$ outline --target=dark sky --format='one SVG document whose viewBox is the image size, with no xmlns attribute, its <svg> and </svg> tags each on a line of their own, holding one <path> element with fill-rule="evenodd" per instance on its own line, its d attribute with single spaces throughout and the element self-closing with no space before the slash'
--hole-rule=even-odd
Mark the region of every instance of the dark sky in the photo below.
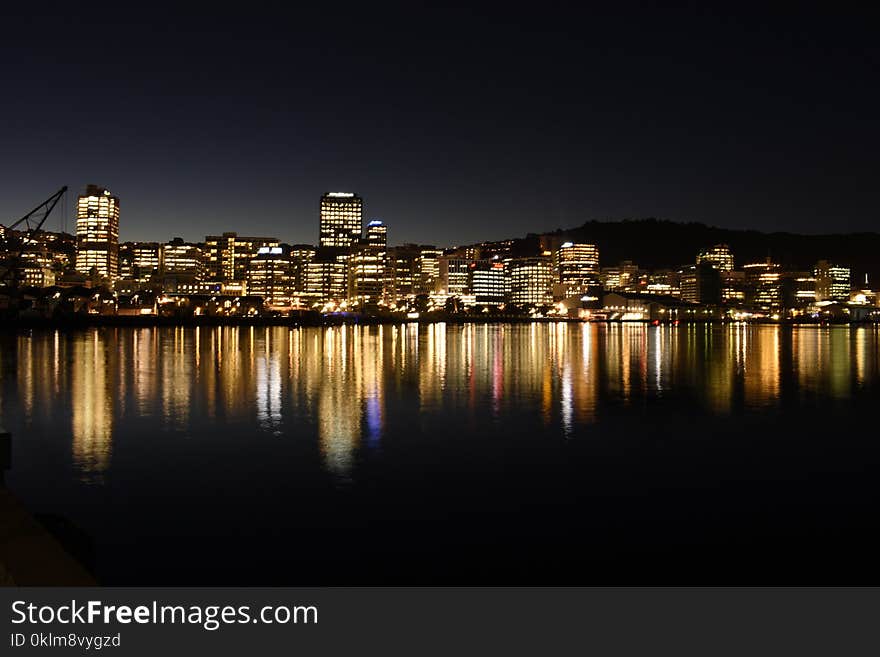
<svg viewBox="0 0 880 657">
<path fill-rule="evenodd" d="M 880 101 L 876 20 L 871 16 L 791 7 L 784 12 L 733 16 L 696 7 L 665 11 L 615 3 L 617 13 L 545 3 L 424 9 L 417 3 L 385 8 L 324 3 L 314 11 L 268 9 L 256 2 L 204 12 L 137 5 L 69 5 L 64 11 L 40 16 L 4 8 L 0 21 L 0 220 L 8 224 L 65 183 L 77 192 L 89 182 L 106 186 L 121 198 L 121 239 L 165 240 L 177 235 L 194 240 L 219 231 L 273 235 L 290 242 L 316 242 L 318 197 L 325 191 L 356 191 L 365 198 L 366 217 L 386 220 L 391 242 L 464 243 L 574 226 L 587 220 L 653 216 L 729 227 L 808 232 L 876 230 Z"/>
</svg>

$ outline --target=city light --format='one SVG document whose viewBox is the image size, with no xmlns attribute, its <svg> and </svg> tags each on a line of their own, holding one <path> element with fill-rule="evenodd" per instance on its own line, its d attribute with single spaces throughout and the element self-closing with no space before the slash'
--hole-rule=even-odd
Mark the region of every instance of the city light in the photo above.
<svg viewBox="0 0 880 657">
<path fill-rule="evenodd" d="M 694 255 L 693 263 L 676 269 L 645 269 L 630 259 L 602 267 L 597 244 L 541 235 L 525 252 L 515 239 L 446 248 L 430 245 L 389 245 L 389 226 L 377 218 L 363 222 L 364 200 L 353 192 L 329 192 L 320 197 L 318 245 L 284 243 L 278 237 L 241 235 L 232 231 L 206 236 L 204 242 L 118 242 L 120 201 L 106 189 L 90 184 L 77 200 L 77 233 L 75 237 L 49 231 L 20 235 L 5 229 L 0 247 L 8 249 L 19 239 L 22 245 L 18 279 L 32 289 L 50 291 L 43 299 L 39 293 L 30 313 L 52 315 L 58 307 L 75 301 L 80 289 L 100 288 L 112 302 L 94 297 L 85 307 L 90 315 L 161 315 L 165 317 L 274 317 L 313 312 L 428 321 L 451 315 L 490 315 L 575 321 L 675 322 L 682 321 L 876 321 L 878 297 L 866 280 L 862 289 L 853 289 L 851 267 L 822 259 L 810 270 L 791 270 L 769 259 L 735 268 L 734 253 L 727 244 L 709 245 Z"/>
</svg>

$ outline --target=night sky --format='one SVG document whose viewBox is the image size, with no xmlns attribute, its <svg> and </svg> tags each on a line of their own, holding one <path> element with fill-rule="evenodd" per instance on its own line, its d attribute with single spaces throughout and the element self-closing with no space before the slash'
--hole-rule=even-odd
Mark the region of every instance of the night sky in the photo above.
<svg viewBox="0 0 880 657">
<path fill-rule="evenodd" d="M 138 10 L 69 3 L 63 12 L 40 16 L 4 9 L 0 19 L 0 222 L 8 224 L 66 183 L 73 191 L 67 206 L 70 216 L 75 194 L 89 182 L 106 186 L 121 198 L 121 239 L 167 240 L 176 235 L 196 241 L 225 229 L 307 243 L 317 242 L 319 196 L 326 191 L 355 191 L 365 198 L 366 217 L 386 220 L 391 244 L 410 241 L 451 245 L 580 225 L 586 220 L 649 217 L 702 222 L 723 227 L 818 232 L 876 230 L 878 154 L 880 150 L 877 25 L 874 17 L 790 8 L 788 12 L 731 16 L 696 7 L 661 12 L 630 5 L 614 14 L 544 3 L 523 7 L 417 9 L 417 3 L 379 10 L 369 2 L 357 9 L 325 2 L 326 11 L 269 11 L 254 3 L 240 4 L 238 13 L 215 6 L 208 14 L 137 4 Z"/>
</svg>

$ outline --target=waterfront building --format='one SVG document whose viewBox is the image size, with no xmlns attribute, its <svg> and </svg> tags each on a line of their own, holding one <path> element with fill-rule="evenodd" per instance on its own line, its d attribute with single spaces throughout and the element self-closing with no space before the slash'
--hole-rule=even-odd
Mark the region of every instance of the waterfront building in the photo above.
<svg viewBox="0 0 880 657">
<path fill-rule="evenodd" d="M 743 266 L 745 282 L 745 298 L 746 302 L 765 308 L 774 308 L 782 305 L 782 274 L 780 265 L 771 261 L 769 257 L 764 262 L 747 264 Z"/>
<path fill-rule="evenodd" d="M 707 263 L 719 271 L 726 272 L 734 270 L 734 259 L 729 247 L 727 244 L 717 244 L 699 253 L 696 259 L 696 264 Z"/>
<path fill-rule="evenodd" d="M 440 282 L 440 259 L 443 255 L 443 251 L 433 246 L 423 246 L 420 251 L 418 266 L 418 282 L 416 288 L 417 293 L 426 294 L 432 294 L 437 292 Z"/>
<path fill-rule="evenodd" d="M 218 236 L 205 236 L 205 272 L 208 280 L 228 283 L 245 281 L 249 262 L 263 248 L 272 248 L 280 246 L 280 240 L 273 237 L 252 237 L 240 236 L 235 232 L 226 232 Z"/>
<path fill-rule="evenodd" d="M 826 260 L 820 260 L 816 265 L 813 273 L 816 281 L 816 301 L 834 300 L 848 300 L 851 292 L 851 270 L 847 267 L 832 264 Z"/>
<path fill-rule="evenodd" d="M 469 263 L 469 278 L 468 285 L 470 293 L 474 296 L 475 303 L 479 304 L 498 305 L 505 301 L 506 287 L 504 264 L 498 260 L 480 260 Z"/>
<path fill-rule="evenodd" d="M 552 302 L 552 288 L 554 281 L 554 270 L 551 258 L 547 256 L 535 256 L 533 257 L 512 258 L 509 262 L 510 298 L 511 303 L 530 305 L 542 305 Z"/>
<path fill-rule="evenodd" d="M 734 271 L 734 257 L 727 244 L 718 244 L 700 252 L 697 256 L 696 265 L 707 264 L 720 272 L 721 286 L 721 299 L 725 302 L 743 301 L 745 297 L 743 286 L 743 277 Z"/>
<path fill-rule="evenodd" d="M 290 247 L 291 271 L 291 283 L 293 291 L 296 296 L 304 296 L 306 291 L 307 267 L 309 262 L 314 258 L 316 251 L 315 246 L 304 244 L 296 244 Z"/>
<path fill-rule="evenodd" d="M 293 288 L 292 284 L 290 248 L 286 246 L 262 247 L 249 263 L 247 277 L 247 290 L 249 295 L 260 296 L 268 306 L 287 307 L 291 306 Z"/>
<path fill-rule="evenodd" d="M 314 304 L 342 306 L 343 302 L 347 303 L 347 261 L 348 249 L 318 248 L 314 255 L 305 265 L 306 278 L 305 283 L 305 297 Z"/>
<path fill-rule="evenodd" d="M 420 255 L 421 251 L 419 246 L 414 243 L 388 248 L 386 263 L 386 288 L 388 296 L 395 301 L 411 297 L 418 293 Z"/>
<path fill-rule="evenodd" d="M 110 191 L 96 185 L 88 185 L 84 193 L 78 196 L 77 205 L 76 236 L 77 240 L 76 261 L 76 270 L 89 276 L 93 272 L 98 276 L 112 281 L 119 276 L 118 259 L 118 247 L 120 205 L 118 197 L 111 195 Z"/>
<path fill-rule="evenodd" d="M 320 202 L 320 231 L 319 246 L 323 248 L 341 248 L 346 249 L 354 246 L 361 239 L 362 229 L 363 201 L 357 194 L 345 192 L 330 192 L 323 195 Z"/>
<path fill-rule="evenodd" d="M 118 254 L 119 266 L 118 277 L 122 279 L 134 280 L 142 284 L 148 282 L 159 273 L 161 256 L 160 244 L 154 242 L 126 242 L 119 246 Z"/>
<path fill-rule="evenodd" d="M 163 274 L 191 274 L 199 278 L 204 272 L 204 255 L 202 250 L 197 244 L 189 243 L 178 237 L 162 245 L 160 269 Z"/>
<path fill-rule="evenodd" d="M 349 301 L 353 306 L 360 308 L 377 303 L 384 300 L 384 290 L 386 277 L 385 272 L 387 240 L 387 227 L 381 220 L 373 220 L 368 223 L 364 236 L 353 248 L 349 262 Z"/>
<path fill-rule="evenodd" d="M 794 272 L 787 277 L 790 282 L 788 285 L 793 289 L 788 295 L 793 297 L 792 300 L 794 306 L 802 306 L 811 305 L 816 302 L 816 277 L 809 272 Z"/>
<path fill-rule="evenodd" d="M 860 289 L 852 291 L 850 295 L 850 303 L 859 305 L 880 306 L 880 298 L 875 290 L 872 289 L 869 282 L 867 273 L 865 276 L 864 284 Z"/>
<path fill-rule="evenodd" d="M 442 292 L 450 296 L 460 296 L 468 293 L 469 289 L 470 265 L 475 260 L 457 255 L 444 255 L 438 259 L 438 263 L 440 286 Z"/>
<path fill-rule="evenodd" d="M 699 264 L 686 267 L 680 272 L 680 298 L 684 301 L 694 303 L 718 305 L 722 302 L 722 287 L 721 272 L 709 262 L 704 261 Z"/>
<path fill-rule="evenodd" d="M 630 260 L 625 260 L 620 262 L 617 266 L 609 267 L 602 267 L 600 271 L 600 280 L 604 288 L 608 290 L 622 290 L 633 289 L 639 287 L 640 271 L 638 266 Z"/>
<path fill-rule="evenodd" d="M 558 282 L 572 290 L 584 290 L 589 286 L 600 284 L 599 251 L 595 244 L 575 243 L 569 241 L 561 244 L 555 253 L 555 265 Z"/>
<path fill-rule="evenodd" d="M 19 261 L 20 277 L 20 281 L 24 286 L 35 287 L 50 287 L 55 285 L 56 277 L 56 273 L 52 266 L 50 257 L 44 253 L 32 251 L 22 253 L 20 263 Z"/>
</svg>

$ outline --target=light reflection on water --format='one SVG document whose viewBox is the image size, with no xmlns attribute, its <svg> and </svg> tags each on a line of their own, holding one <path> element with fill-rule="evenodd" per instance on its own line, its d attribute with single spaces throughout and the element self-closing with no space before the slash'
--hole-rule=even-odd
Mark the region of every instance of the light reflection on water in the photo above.
<svg viewBox="0 0 880 657">
<path fill-rule="evenodd" d="M 114 443 L 124 431 L 142 421 L 156 420 L 166 433 L 221 433 L 231 425 L 289 440 L 313 434 L 325 469 L 343 483 L 352 476 L 360 450 L 378 452 L 393 414 L 421 419 L 409 429 L 416 435 L 437 418 L 455 417 L 462 434 L 489 426 L 502 427 L 526 416 L 538 418 L 547 432 L 575 440 L 613 408 L 629 408 L 674 397 L 720 415 L 777 407 L 786 402 L 803 406 L 815 400 L 847 400 L 858 388 L 878 382 L 878 331 L 875 327 L 789 328 L 744 325 L 662 327 L 557 323 L 553 324 L 349 326 L 324 328 L 194 328 L 95 329 L 67 334 L 53 331 L 6 337 L 0 354 L 3 376 L 0 404 L 7 423 L 37 434 L 53 432 L 68 440 L 74 477 L 99 485 L 113 463 Z"/>
</svg>

